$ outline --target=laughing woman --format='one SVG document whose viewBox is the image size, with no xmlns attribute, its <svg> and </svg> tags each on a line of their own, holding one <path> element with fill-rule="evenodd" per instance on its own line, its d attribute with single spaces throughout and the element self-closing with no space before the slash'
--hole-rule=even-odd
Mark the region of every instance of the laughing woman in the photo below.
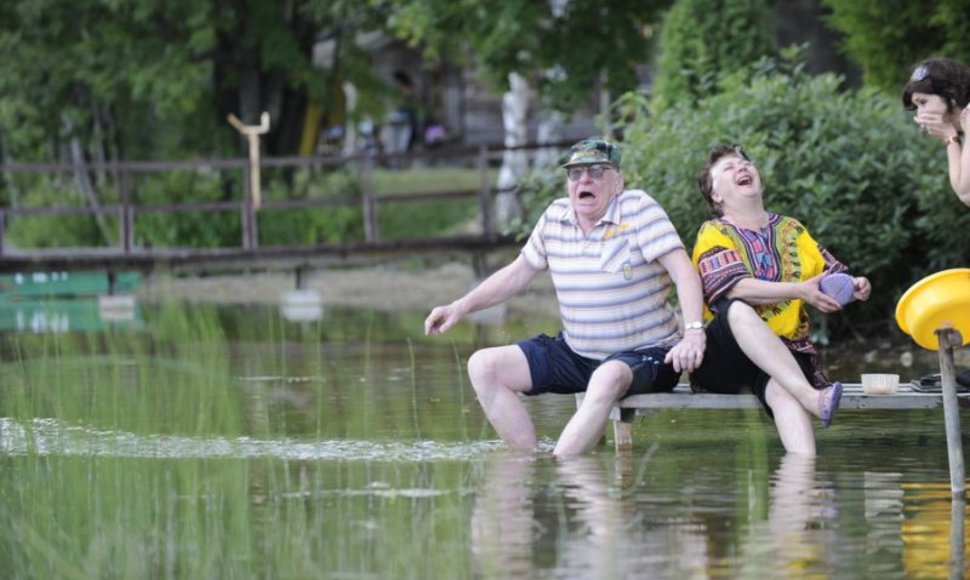
<svg viewBox="0 0 970 580">
<path fill-rule="evenodd" d="M 948 171 L 951 185 L 957 196 L 965 205 L 970 206 L 970 147 L 961 146 L 961 139 L 970 127 L 970 67 L 953 59 L 934 57 L 923 60 L 917 65 L 903 90 L 902 99 L 905 108 L 917 111 L 914 120 L 921 130 L 943 142 L 948 160 Z"/>
<path fill-rule="evenodd" d="M 705 314 L 708 351 L 701 366 L 691 374 L 691 386 L 698 390 L 734 394 L 749 390 L 755 394 L 775 423 L 786 452 L 815 456 L 816 450 L 811 416 L 818 417 L 827 428 L 837 410 L 842 392 L 841 383 L 828 381 L 820 366 L 819 357 L 810 339 L 806 304 L 826 313 L 842 310 L 843 302 L 821 291 L 820 282 L 825 274 L 846 272 L 847 268 L 822 248 L 797 220 L 765 211 L 760 173 L 744 151 L 736 145 L 724 145 L 712 150 L 698 177 L 699 188 L 716 217 L 701 225 L 693 252 L 693 262 L 699 273 L 708 310 Z M 845 289 L 854 299 L 867 300 L 872 287 L 865 277 L 853 277 Z"/>
</svg>

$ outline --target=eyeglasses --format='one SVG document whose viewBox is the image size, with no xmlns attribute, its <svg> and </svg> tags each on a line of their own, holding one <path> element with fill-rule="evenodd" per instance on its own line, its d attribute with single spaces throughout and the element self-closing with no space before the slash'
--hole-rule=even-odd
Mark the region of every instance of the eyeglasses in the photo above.
<svg viewBox="0 0 970 580">
<path fill-rule="evenodd" d="M 607 165 L 590 165 L 588 166 L 580 166 L 572 167 L 567 169 L 567 175 L 569 180 L 575 182 L 580 180 L 584 172 L 587 172 L 591 178 L 597 180 L 602 178 L 607 170 L 611 169 L 611 167 Z"/>
</svg>

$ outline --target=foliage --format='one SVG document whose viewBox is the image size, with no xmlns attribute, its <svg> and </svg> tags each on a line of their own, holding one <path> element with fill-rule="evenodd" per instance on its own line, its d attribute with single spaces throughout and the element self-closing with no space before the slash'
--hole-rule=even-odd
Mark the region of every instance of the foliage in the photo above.
<svg viewBox="0 0 970 580">
<path fill-rule="evenodd" d="M 761 61 L 753 78 L 745 70 L 721 80 L 724 92 L 701 100 L 696 106 L 679 101 L 661 116 L 652 114 L 648 99 L 637 93 L 626 94 L 614 104 L 614 122 L 605 133 L 617 135 L 624 147 L 623 167 L 628 186 L 648 190 L 667 210 L 689 248 L 700 223 L 709 217 L 707 206 L 696 187 L 696 174 L 711 147 L 723 143 L 741 143 L 757 163 L 765 184 L 767 209 L 801 219 L 816 239 L 859 274 L 870 277 L 875 291 L 870 302 L 854 306 L 846 312 L 853 320 L 890 321 L 896 300 L 910 283 L 936 270 L 961 265 L 970 253 L 970 240 L 955 234 L 970 227 L 970 212 L 963 211 L 948 185 L 943 151 L 914 132 L 908 116 L 894 99 L 870 90 L 841 92 L 841 78 L 828 74 L 810 78 L 797 67 L 783 72 L 769 61 Z M 541 206 L 562 192 L 561 176 L 555 187 L 532 192 L 531 206 Z"/>
<path fill-rule="evenodd" d="M 764 56 L 774 54 L 773 32 L 770 20 L 771 13 L 767 0 L 678 0 L 668 12 L 664 20 L 660 38 L 660 53 L 653 88 L 654 104 L 660 110 L 684 98 L 693 102 L 717 90 L 717 79 L 727 72 L 735 71 Z"/>
<path fill-rule="evenodd" d="M 358 203 L 352 206 L 338 205 L 311 209 L 283 210 L 261 209 L 259 217 L 259 237 L 261 245 L 289 245 L 342 242 L 363 239 L 364 233 L 362 205 Z M 271 180 L 266 190 L 267 199 L 287 199 L 291 191 L 303 192 L 299 197 L 322 199 L 340 197 L 361 198 L 362 186 L 357 176 L 349 170 L 338 170 L 322 174 L 305 170 L 297 173 L 294 184 L 288 184 L 281 177 Z"/>
<path fill-rule="evenodd" d="M 900 0 L 821 0 L 833 11 L 827 22 L 844 35 L 842 49 L 860 65 L 867 85 L 895 92 L 901 90 L 913 64 L 930 55 L 948 56 L 962 60 L 970 60 L 970 41 L 966 33 L 965 20 L 968 8 L 966 0 L 944 0 L 927 4 Z"/>
<path fill-rule="evenodd" d="M 601 84 L 615 93 L 636 88 L 636 63 L 648 61 L 656 20 L 661 10 L 669 4 L 669 0 L 619 0 L 607 3 L 596 0 L 555 0 L 539 2 L 532 0 L 392 0 L 394 11 L 390 22 L 393 30 L 416 45 L 425 47 L 425 57 L 438 58 L 471 55 L 485 77 L 499 90 L 506 90 L 508 74 L 515 72 L 532 78 L 538 85 L 544 101 L 563 111 L 572 111 L 588 102 L 591 89 Z"/>
<path fill-rule="evenodd" d="M 0 69 L 0 128 L 4 156 L 35 161 L 58 159 L 64 144 L 77 139 L 87 160 L 166 158 L 216 154 L 242 150 L 245 144 L 225 122 L 227 113 L 234 113 L 248 123 L 255 123 L 261 111 L 269 111 L 273 123 L 264 144 L 271 153 L 295 153 L 308 101 L 332 110 L 336 105 L 341 81 L 350 80 L 369 87 L 376 75 L 366 58 L 353 43 L 345 41 L 359 31 L 377 28 L 381 22 L 380 12 L 351 1 L 303 0 L 281 4 L 268 0 L 235 0 L 231 2 L 176 0 L 160 3 L 149 0 L 72 2 L 68 0 L 13 0 L 0 4 L 0 45 L 5 57 Z M 335 61 L 328 70 L 312 66 L 313 47 L 319 37 L 334 38 Z"/>
<path fill-rule="evenodd" d="M 15 247 L 32 248 L 63 247 L 79 247 L 97 245 L 104 241 L 96 221 L 90 216 L 57 216 L 36 215 L 32 216 L 9 216 L 5 225 L 5 241 Z M 84 201 L 70 189 L 70 180 L 59 174 L 26 175 L 22 174 L 16 175 L 8 174 L 6 180 L 11 192 L 11 201 L 15 200 L 18 207 L 80 206 Z M 108 218 L 110 226 L 116 225 L 116 220 Z"/>
</svg>

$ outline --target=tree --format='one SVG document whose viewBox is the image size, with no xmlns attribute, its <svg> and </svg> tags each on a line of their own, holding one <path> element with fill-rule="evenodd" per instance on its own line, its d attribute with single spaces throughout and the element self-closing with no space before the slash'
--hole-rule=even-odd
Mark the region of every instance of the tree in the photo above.
<svg viewBox="0 0 970 580">
<path fill-rule="evenodd" d="M 677 0 L 664 19 L 660 41 L 660 52 L 653 90 L 654 106 L 660 110 L 682 99 L 693 102 L 716 91 L 719 77 L 774 53 L 774 37 L 771 25 L 771 14 L 767 0 Z"/>
<path fill-rule="evenodd" d="M 947 56 L 965 61 L 970 60 L 970 39 L 967 35 L 965 21 L 970 5 L 964 0 L 943 0 L 931 3 L 909 2 L 905 0 L 822 0 L 832 11 L 828 23 L 844 35 L 842 49 L 858 63 L 863 72 L 864 81 L 869 85 L 893 92 L 900 91 L 915 63 L 926 57 L 934 55 Z"/>
<path fill-rule="evenodd" d="M 266 144 L 269 153 L 295 154 L 307 104 L 312 100 L 326 107 L 334 105 L 340 83 L 349 78 L 366 87 L 377 83 L 365 56 L 349 41 L 357 31 L 380 26 L 384 19 L 379 10 L 348 0 L 293 0 L 281 3 L 274 0 L 171 0 L 160 4 L 151 0 L 73 2 L 69 0 L 11 0 L 0 5 L 0 46 L 6 55 L 0 67 L 0 130 L 6 155 L 35 160 L 60 157 L 60 144 L 79 138 L 87 159 L 124 159 L 217 154 L 240 149 L 239 141 L 225 123 L 227 113 L 234 113 L 248 123 L 256 123 L 262 110 L 270 112 L 273 122 Z M 324 71 L 313 66 L 313 46 L 320 37 L 338 38 L 333 65 Z"/>
<path fill-rule="evenodd" d="M 424 48 L 425 56 L 432 59 L 455 55 L 478 68 L 480 76 L 504 94 L 505 146 L 510 147 L 524 144 L 527 96 L 533 88 L 538 94 L 542 118 L 554 121 L 590 103 L 600 89 L 616 94 L 637 88 L 638 68 L 650 59 L 654 26 L 669 0 L 617 0 L 606 3 L 596 0 L 389 0 L 392 6 L 391 27 L 402 37 Z M 526 167 L 521 154 L 509 153 L 504 160 L 498 187 L 504 191 L 513 188 Z M 497 221 L 502 228 L 515 221 L 515 211 L 507 207 L 513 195 L 505 192 L 497 198 Z M 547 127 L 539 133 L 545 138 L 554 138 L 558 132 Z"/>
<path fill-rule="evenodd" d="M 353 42 L 356 33 L 381 26 L 385 19 L 379 9 L 349 0 L 171 0 L 162 3 L 151 0 L 86 0 L 9 0 L 0 4 L 0 125 L 0 158 L 4 161 L 70 161 L 73 167 L 67 189 L 63 176 L 50 174 L 21 180 L 19 176 L 3 175 L 2 202 L 13 205 L 76 204 L 94 207 L 115 201 L 120 178 L 109 171 L 89 171 L 90 162 L 225 156 L 245 153 L 246 143 L 225 121 L 231 112 L 248 124 L 256 124 L 262 111 L 271 113 L 271 130 L 262 143 L 269 155 L 296 154 L 311 102 L 328 111 L 339 110 L 342 82 L 353 81 L 364 95 L 384 88 L 363 52 Z M 140 202 L 210 201 L 240 198 L 239 175 L 141 175 L 135 188 Z M 9 233 L 16 240 L 87 245 L 115 239 L 111 221 L 99 213 L 92 222 L 59 229 L 52 224 L 26 225 L 23 219 Z M 217 245 L 221 239 L 239 239 L 230 220 L 204 219 L 144 226 L 175 242 Z M 321 37 L 333 40 L 333 60 L 325 70 L 313 65 L 313 48 Z M 362 98 L 357 107 L 365 111 L 370 103 Z"/>
<path fill-rule="evenodd" d="M 424 47 L 426 58 L 460 55 L 478 66 L 483 76 L 501 91 L 508 89 L 508 74 L 517 73 L 528 77 L 556 110 L 571 111 L 589 102 L 591 90 L 601 86 L 617 94 L 636 87 L 638 66 L 649 60 L 655 23 L 670 0 L 619 0 L 607 3 L 596 0 L 552 0 L 545 2 L 530 0 L 390 0 L 394 9 L 391 19 L 391 28 L 414 44 Z"/>
</svg>

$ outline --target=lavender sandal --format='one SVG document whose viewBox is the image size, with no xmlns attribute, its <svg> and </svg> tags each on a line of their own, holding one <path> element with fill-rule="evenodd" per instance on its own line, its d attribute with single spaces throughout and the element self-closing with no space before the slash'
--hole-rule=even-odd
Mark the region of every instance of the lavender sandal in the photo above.
<svg viewBox="0 0 970 580">
<path fill-rule="evenodd" d="M 835 382 L 821 394 L 822 399 L 821 404 L 821 413 L 820 417 L 824 427 L 828 427 L 831 423 L 838 408 L 842 394 L 843 388 L 841 382 Z"/>
</svg>

